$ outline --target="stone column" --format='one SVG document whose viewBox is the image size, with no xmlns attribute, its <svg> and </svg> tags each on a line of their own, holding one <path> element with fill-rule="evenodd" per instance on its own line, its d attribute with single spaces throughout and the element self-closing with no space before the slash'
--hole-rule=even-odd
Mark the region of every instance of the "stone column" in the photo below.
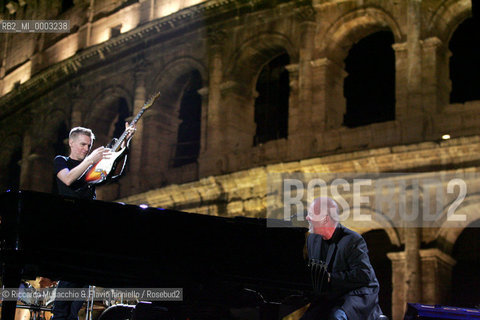
<svg viewBox="0 0 480 320">
<path fill-rule="evenodd" d="M 77 46 L 79 50 L 82 49 L 87 48 L 88 37 L 90 37 L 91 31 L 91 22 L 87 22 L 87 23 L 81 25 L 78 30 L 77 42 Z"/>
<path fill-rule="evenodd" d="M 313 128 L 317 126 L 313 103 L 314 91 L 315 86 L 313 82 L 312 71 L 313 73 L 311 62 L 314 55 L 314 44 L 315 32 L 317 24 L 315 20 L 315 9 L 309 5 L 298 10 L 296 14 L 296 17 L 300 25 L 301 38 L 299 54 L 298 77 L 298 106 L 302 111 L 304 119 L 309 119 L 306 122 L 301 120 L 299 121 L 305 123 L 310 123 Z M 293 133 L 297 134 L 300 132 L 295 132 Z"/>
<path fill-rule="evenodd" d="M 45 156 L 47 154 L 53 154 L 53 150 L 49 153 L 48 142 L 36 136 L 34 142 L 31 133 L 26 133 L 23 143 L 23 151 L 21 163 L 20 182 L 20 189 L 27 190 L 31 190 L 43 192 L 51 192 L 53 183 L 53 159 Z M 43 153 L 36 152 L 41 149 Z"/>
<path fill-rule="evenodd" d="M 200 89 L 199 88 L 198 92 L 201 97 L 201 120 L 200 145 L 199 156 L 207 150 L 207 141 L 208 137 L 207 132 L 208 128 L 207 124 L 208 114 L 209 89 L 208 87 L 204 87 Z"/>
<path fill-rule="evenodd" d="M 221 90 L 223 62 L 222 56 L 223 54 L 223 46 L 227 35 L 221 30 L 213 29 L 209 30 L 207 42 L 209 83 L 207 88 L 203 88 L 199 91 L 202 96 L 202 119 L 201 146 L 199 158 L 199 169 L 200 175 L 209 175 L 218 173 L 220 168 L 216 165 L 226 145 L 225 125 L 224 114 L 221 109 Z"/>
<path fill-rule="evenodd" d="M 405 187 L 406 191 L 399 194 L 399 212 L 404 224 L 404 238 L 406 259 L 405 264 L 405 296 L 406 302 L 412 302 L 416 303 L 422 302 L 422 272 L 420 254 L 419 255 L 422 238 L 423 214 L 423 199 L 420 188 L 413 182 Z"/>
<path fill-rule="evenodd" d="M 451 86 L 449 78 L 449 69 L 448 52 L 440 39 L 436 37 L 432 37 L 423 41 L 423 53 L 424 81 L 423 96 L 426 111 L 431 114 L 440 113 L 449 103 L 449 94 L 451 90 Z"/>
<path fill-rule="evenodd" d="M 36 173 L 34 176 L 34 182 L 32 186 L 32 190 L 44 192 L 52 192 L 53 182 L 54 184 L 53 175 L 54 170 L 53 157 L 45 155 L 48 154 L 53 154 L 53 149 L 52 152 L 44 154 L 39 155 L 37 159 L 36 158 L 33 165 L 33 169 Z"/>
<path fill-rule="evenodd" d="M 406 302 L 422 302 L 422 297 L 421 278 L 422 280 L 420 254 L 419 254 L 421 239 L 421 228 L 412 224 L 412 225 L 406 227 L 405 232 L 405 253 L 406 257 L 405 266 L 405 298 Z"/>
<path fill-rule="evenodd" d="M 420 254 L 422 265 L 422 287 L 423 291 L 422 294 L 423 298 L 421 302 L 432 305 L 439 304 L 445 304 L 448 300 L 451 288 L 451 283 L 452 271 L 456 261 L 449 255 L 436 248 L 420 250 Z"/>
<path fill-rule="evenodd" d="M 426 131 L 429 127 L 425 119 L 429 116 L 424 109 L 423 88 L 422 44 L 420 39 L 422 23 L 421 4 L 422 0 L 407 0 L 407 24 L 406 28 L 407 42 L 393 45 L 396 57 L 396 118 L 401 125 L 402 143 L 410 143 L 423 141 L 426 135 Z"/>
<path fill-rule="evenodd" d="M 140 19 L 139 24 L 142 24 L 152 20 L 153 14 L 153 7 L 152 9 L 153 1 L 151 0 L 139 0 L 139 4 L 138 11 L 139 9 Z"/>
<path fill-rule="evenodd" d="M 392 283 L 393 287 L 392 298 L 392 320 L 403 320 L 407 302 L 419 302 L 432 305 L 439 304 L 443 304 L 447 301 L 451 286 L 451 276 L 453 267 L 456 262 L 452 257 L 435 248 L 429 249 L 422 249 L 418 251 L 420 259 L 422 272 L 420 291 L 423 298 L 421 301 L 414 301 L 408 300 L 408 294 L 405 293 L 408 289 L 408 277 L 406 271 L 407 267 L 410 262 L 406 252 L 392 252 L 387 254 L 388 258 L 392 261 Z"/>
<path fill-rule="evenodd" d="M 78 50 L 80 50 L 89 47 L 91 44 L 91 37 L 93 24 L 94 12 L 94 4 L 95 0 L 86 0 L 89 4 L 87 10 L 83 11 L 84 18 L 87 22 L 83 24 L 79 27 L 77 39 L 77 46 Z"/>
<path fill-rule="evenodd" d="M 5 82 L 4 78 L 7 70 L 7 61 L 9 42 L 10 37 L 10 33 L 2 33 L 4 34 L 0 34 L 0 39 L 3 43 L 3 49 L 0 53 L 1 54 L 0 59 L 1 59 L 0 64 L 0 94 L 4 95 L 3 94 L 4 82 Z"/>
<path fill-rule="evenodd" d="M 71 127 L 81 126 L 83 125 L 82 110 L 82 105 L 83 99 L 79 98 L 72 98 L 72 102 L 71 121 Z M 67 129 L 72 129 L 70 128 L 69 128 Z"/>
<path fill-rule="evenodd" d="M 209 150 L 216 151 L 216 149 L 222 148 L 222 134 L 223 125 L 221 105 L 220 101 L 221 97 L 221 93 L 220 86 L 222 82 L 222 77 L 223 61 L 222 57 L 224 40 L 226 36 L 224 32 L 216 30 L 209 33 L 209 45 L 208 49 L 209 55 L 209 59 L 208 63 L 209 67 L 208 102 L 206 109 L 206 136 L 207 140 L 205 144 L 205 151 Z"/>
<path fill-rule="evenodd" d="M 395 54 L 395 62 L 396 66 L 395 71 L 396 76 L 395 79 L 395 90 L 396 94 L 395 99 L 396 100 L 395 107 L 395 116 L 396 120 L 402 120 L 408 118 L 409 114 L 408 101 L 408 76 L 407 78 L 408 70 L 407 47 L 406 43 L 397 43 L 392 46 L 394 50 Z"/>
<path fill-rule="evenodd" d="M 399 320 L 403 319 L 404 315 L 406 302 L 404 293 L 405 289 L 405 252 L 392 252 L 387 254 L 388 258 L 392 261 L 392 289 L 393 287 L 392 296 L 392 320 Z"/>
<path fill-rule="evenodd" d="M 288 153 L 295 156 L 295 158 L 302 158 L 311 156 L 311 142 L 314 138 L 312 134 L 313 131 L 318 131 L 316 112 L 314 105 L 314 88 L 311 61 L 314 55 L 315 50 L 314 45 L 315 32 L 317 24 L 315 19 L 316 11 L 312 6 L 304 6 L 296 10 L 296 19 L 299 26 L 300 37 L 299 59 L 298 64 L 292 64 L 286 67 L 289 72 L 290 84 L 290 89 L 288 129 Z"/>
<path fill-rule="evenodd" d="M 150 6 L 149 17 L 149 21 L 151 21 L 155 19 L 155 9 L 156 5 L 155 0 L 150 0 Z"/>
<path fill-rule="evenodd" d="M 393 49 L 395 50 L 396 68 L 396 80 L 395 78 L 396 96 L 395 117 L 401 128 L 401 138 L 403 143 L 410 143 L 423 141 L 425 136 L 425 119 L 422 113 L 422 109 L 412 104 L 412 97 L 410 93 L 411 88 L 409 70 L 409 58 L 408 43 L 398 43 L 393 45 Z M 423 89 L 419 88 L 417 90 L 421 91 Z"/>
<path fill-rule="evenodd" d="M 51 192 L 53 184 L 53 159 L 45 157 L 46 156 L 36 153 L 32 153 L 26 158 L 22 160 L 22 172 L 21 177 L 23 177 L 25 181 L 21 181 L 21 189 L 25 189 L 43 192 Z M 27 168 L 26 175 L 23 175 L 24 163 Z"/>
<path fill-rule="evenodd" d="M 42 33 L 38 35 L 38 37 L 35 51 L 31 58 L 30 58 L 32 62 L 31 67 L 31 75 L 32 75 L 36 74 L 39 70 L 43 69 L 44 56 L 43 45 L 44 47 L 45 37 L 45 33 Z"/>
<path fill-rule="evenodd" d="M 422 237 L 422 215 L 423 209 L 421 205 L 422 201 L 421 192 L 418 186 L 412 182 L 411 184 L 403 186 L 402 191 L 399 192 L 397 200 L 399 217 L 401 219 L 400 224 L 403 228 L 403 240 L 405 247 L 403 252 L 390 253 L 386 255 L 392 260 L 392 283 L 393 287 L 392 300 L 392 313 L 393 319 L 402 319 L 405 311 L 406 303 L 422 303 L 422 270 L 420 254 L 420 248 Z"/>
<path fill-rule="evenodd" d="M 26 132 L 23 139 L 22 155 L 22 159 L 20 164 L 21 168 L 20 175 L 20 184 L 19 188 L 22 189 L 30 189 L 30 163 L 29 159 L 32 146 L 31 138 L 31 134 L 30 132 Z"/>
<path fill-rule="evenodd" d="M 343 117 L 346 111 L 346 103 L 343 94 L 343 82 L 347 74 L 343 69 L 330 59 L 326 58 L 321 58 L 311 62 L 313 73 L 313 88 L 315 105 L 313 114 L 315 131 L 329 130 L 339 128 L 343 122 Z"/>
<path fill-rule="evenodd" d="M 169 163 L 174 155 L 175 150 L 174 148 L 177 136 L 177 131 L 180 121 L 178 117 L 178 113 L 170 111 L 165 111 L 166 107 L 158 104 L 155 109 L 149 111 L 143 118 L 144 127 L 142 149 L 142 178 L 139 185 L 141 190 L 147 190 L 153 188 L 159 187 L 166 182 L 166 175 L 169 168 Z"/>
<path fill-rule="evenodd" d="M 288 118 L 288 140 L 295 140 L 297 136 L 302 134 L 305 123 L 306 122 L 302 120 L 305 116 L 305 111 L 299 101 L 299 64 L 292 64 L 285 66 L 289 74 L 289 86 L 290 92 L 289 101 Z"/>
<path fill-rule="evenodd" d="M 73 81 L 69 83 L 69 89 L 71 93 L 70 103 L 71 107 L 70 124 L 71 128 L 66 128 L 69 129 L 78 126 L 84 126 L 83 109 L 85 101 L 85 92 L 89 90 L 79 81 Z"/>
<path fill-rule="evenodd" d="M 91 40 L 92 35 L 93 23 L 93 19 L 95 14 L 94 10 L 94 6 L 95 0 L 90 0 L 90 3 L 87 11 L 88 17 L 88 22 L 86 23 L 85 48 L 88 48 L 91 44 L 92 38 Z M 79 49 L 84 48 L 79 46 Z"/>
<path fill-rule="evenodd" d="M 420 39 L 421 33 L 422 21 L 421 4 L 422 0 L 408 0 L 407 9 L 407 41 L 406 45 L 408 50 L 407 55 L 407 77 L 408 99 L 407 103 L 410 111 L 416 113 L 423 113 L 422 86 L 422 51 Z"/>
<path fill-rule="evenodd" d="M 142 167 L 143 159 L 144 161 L 143 144 L 145 143 L 144 132 L 145 119 L 142 119 L 136 123 L 136 131 L 131 141 L 129 156 L 130 176 L 129 183 L 131 191 L 140 191 L 139 188 L 142 179 L 147 179 L 148 175 Z M 135 86 L 133 102 L 133 116 L 135 116 L 142 108 L 147 98 L 146 95 L 145 79 L 146 71 L 146 66 L 144 60 L 138 64 L 134 75 L 135 79 Z M 149 113 L 152 112 L 154 107 L 152 105 L 152 109 L 147 110 L 144 117 Z"/>
<path fill-rule="evenodd" d="M 256 126 L 254 120 L 254 92 L 251 92 L 249 87 L 245 87 L 244 85 L 234 81 L 228 81 L 220 84 L 221 94 L 221 104 L 223 107 L 221 120 L 223 124 L 219 133 L 223 138 L 222 143 L 218 146 L 224 153 L 228 153 L 234 150 L 244 150 L 252 147 Z"/>
</svg>

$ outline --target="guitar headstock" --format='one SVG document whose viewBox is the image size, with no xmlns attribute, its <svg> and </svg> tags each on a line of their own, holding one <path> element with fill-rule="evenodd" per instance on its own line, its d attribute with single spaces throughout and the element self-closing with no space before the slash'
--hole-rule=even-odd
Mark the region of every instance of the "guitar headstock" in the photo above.
<svg viewBox="0 0 480 320">
<path fill-rule="evenodd" d="M 150 97 L 145 103 L 143 107 L 143 109 L 147 109 L 152 106 L 155 101 L 160 95 L 160 91 L 157 92 Z"/>
</svg>

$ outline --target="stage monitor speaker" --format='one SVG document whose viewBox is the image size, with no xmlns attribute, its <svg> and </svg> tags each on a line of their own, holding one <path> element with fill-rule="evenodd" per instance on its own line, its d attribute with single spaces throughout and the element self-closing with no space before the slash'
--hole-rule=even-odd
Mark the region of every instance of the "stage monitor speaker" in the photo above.
<svg viewBox="0 0 480 320">
<path fill-rule="evenodd" d="M 415 303 L 407 303 L 407 310 L 405 315 L 404 320 L 422 319 L 426 320 L 439 319 L 480 319 L 480 309 L 454 307 L 435 305 L 427 305 Z"/>
</svg>

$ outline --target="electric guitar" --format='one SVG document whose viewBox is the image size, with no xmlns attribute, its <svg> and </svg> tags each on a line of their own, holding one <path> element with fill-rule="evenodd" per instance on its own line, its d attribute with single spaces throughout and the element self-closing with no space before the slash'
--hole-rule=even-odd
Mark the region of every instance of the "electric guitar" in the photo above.
<svg viewBox="0 0 480 320">
<path fill-rule="evenodd" d="M 119 161 L 125 153 L 131 140 L 131 135 L 122 148 L 122 144 L 125 140 L 128 134 L 128 130 L 125 130 L 119 139 L 115 139 L 107 146 L 112 152 L 110 159 L 103 159 L 92 165 L 88 168 L 83 175 L 85 180 L 88 184 L 99 184 L 105 182 L 107 182 L 114 172 Z M 135 125 L 140 118 L 147 109 L 152 106 L 156 99 L 160 96 L 160 92 L 157 92 L 145 102 L 142 108 L 131 122 L 129 126 L 131 127 Z"/>
</svg>

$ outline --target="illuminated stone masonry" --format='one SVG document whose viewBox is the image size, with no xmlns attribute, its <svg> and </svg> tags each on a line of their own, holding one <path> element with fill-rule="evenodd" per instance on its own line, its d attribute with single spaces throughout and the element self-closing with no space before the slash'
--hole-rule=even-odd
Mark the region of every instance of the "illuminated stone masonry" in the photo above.
<svg viewBox="0 0 480 320">
<path fill-rule="evenodd" d="M 11 1 L 11 5 L 0 8 L 1 18 L 7 20 L 55 19 L 70 20 L 71 32 L 67 34 L 0 34 L 0 184 L 0 188 L 18 188 L 51 192 L 53 187 L 53 156 L 66 152 L 66 137 L 70 128 L 79 125 L 91 127 L 97 136 L 95 147 L 106 144 L 155 92 L 161 91 L 161 97 L 145 114 L 138 124 L 132 143 L 126 176 L 117 183 L 98 188 L 99 199 L 162 207 L 213 215 L 261 217 L 267 214 L 267 177 L 273 173 L 396 173 L 436 175 L 477 172 L 480 152 L 480 84 L 468 73 L 479 74 L 472 63 L 462 70 L 462 62 L 479 55 L 476 51 L 462 53 L 461 48 L 476 48 L 471 43 L 479 41 L 472 30 L 476 17 L 470 0 L 368 0 L 364 1 L 322 0 L 305 1 L 241 0 L 182 1 L 136 0 L 116 1 L 102 0 L 44 1 Z M 445 295 L 451 285 L 457 297 L 469 291 L 461 281 L 452 281 L 456 268 L 480 267 L 480 258 L 472 245 L 472 252 L 461 251 L 462 244 L 478 243 L 477 228 L 445 224 L 429 228 L 415 228 L 381 224 L 363 224 L 348 220 L 344 223 L 364 234 L 373 255 L 380 251 L 377 267 L 383 291 L 381 305 L 392 319 L 402 319 L 406 301 L 432 303 L 459 303 L 463 301 Z M 479 203 L 474 193 L 470 193 L 462 210 L 471 226 L 478 224 Z M 478 182 L 474 179 L 471 192 L 475 191 Z"/>
</svg>

